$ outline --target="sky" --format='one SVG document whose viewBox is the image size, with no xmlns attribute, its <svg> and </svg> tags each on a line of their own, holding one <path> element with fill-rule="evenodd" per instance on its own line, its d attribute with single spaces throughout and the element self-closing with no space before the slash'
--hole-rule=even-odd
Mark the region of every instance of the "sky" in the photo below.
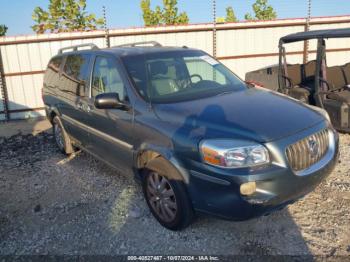
<svg viewBox="0 0 350 262">
<path fill-rule="evenodd" d="M 107 12 L 107 24 L 109 28 L 115 28 L 136 27 L 144 25 L 140 8 L 140 0 L 87 0 L 87 11 L 95 13 L 98 17 L 102 17 L 102 6 L 105 5 Z M 9 27 L 7 35 L 33 34 L 33 30 L 29 27 L 34 24 L 31 17 L 34 7 L 39 6 L 46 9 L 50 0 L 0 0 L 0 24 L 5 24 Z M 190 23 L 203 23 L 212 21 L 212 0 L 178 0 L 179 11 L 186 11 L 190 19 Z M 312 16 L 332 16 L 350 14 L 350 0 L 312 0 Z M 269 2 L 276 10 L 279 18 L 296 18 L 305 17 L 307 13 L 307 0 L 269 0 Z M 225 16 L 225 8 L 232 5 L 239 20 L 243 20 L 245 13 L 252 12 L 252 5 L 256 0 L 217 0 L 217 16 Z M 153 7 L 162 3 L 162 0 L 150 0 Z"/>
</svg>

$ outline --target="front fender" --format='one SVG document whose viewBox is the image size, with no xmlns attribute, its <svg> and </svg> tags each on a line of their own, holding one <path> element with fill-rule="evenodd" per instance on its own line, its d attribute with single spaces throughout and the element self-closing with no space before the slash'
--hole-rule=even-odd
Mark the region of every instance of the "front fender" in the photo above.
<svg viewBox="0 0 350 262">
<path fill-rule="evenodd" d="M 190 177 L 188 170 L 184 168 L 183 164 L 181 162 L 175 155 L 171 148 L 166 147 L 149 143 L 143 143 L 136 152 L 134 166 L 138 166 L 138 162 L 139 158 L 142 154 L 146 152 L 150 152 L 154 153 L 167 160 L 176 170 L 183 179 L 183 180 L 187 185 L 189 182 L 189 175 Z"/>
</svg>

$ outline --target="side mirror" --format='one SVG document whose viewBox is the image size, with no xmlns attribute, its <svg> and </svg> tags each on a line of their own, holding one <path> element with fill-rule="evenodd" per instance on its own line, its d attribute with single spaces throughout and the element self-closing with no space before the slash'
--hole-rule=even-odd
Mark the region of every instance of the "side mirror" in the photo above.
<svg viewBox="0 0 350 262">
<path fill-rule="evenodd" d="M 104 93 L 96 96 L 95 99 L 94 104 L 96 108 L 101 109 L 123 109 L 126 107 L 124 103 L 120 101 L 118 93 Z"/>
</svg>

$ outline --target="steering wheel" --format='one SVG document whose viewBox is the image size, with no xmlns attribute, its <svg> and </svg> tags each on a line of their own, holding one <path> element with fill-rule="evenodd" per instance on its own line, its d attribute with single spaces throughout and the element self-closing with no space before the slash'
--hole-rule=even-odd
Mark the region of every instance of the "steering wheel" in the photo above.
<svg viewBox="0 0 350 262">
<path fill-rule="evenodd" d="M 192 78 L 196 77 L 200 79 L 198 80 L 201 81 L 204 79 L 198 74 L 194 74 L 190 76 L 192 82 Z"/>
</svg>

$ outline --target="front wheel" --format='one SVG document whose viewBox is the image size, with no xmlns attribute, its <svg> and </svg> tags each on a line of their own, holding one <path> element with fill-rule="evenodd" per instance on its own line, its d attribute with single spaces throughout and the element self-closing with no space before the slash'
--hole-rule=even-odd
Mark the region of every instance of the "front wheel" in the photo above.
<svg viewBox="0 0 350 262">
<path fill-rule="evenodd" d="M 159 157 L 150 161 L 145 172 L 145 175 L 143 179 L 143 190 L 146 201 L 152 213 L 161 225 L 171 230 L 180 230 L 188 226 L 193 221 L 194 214 L 184 183 L 179 175 L 175 173 L 174 168 L 164 159 Z"/>
</svg>

